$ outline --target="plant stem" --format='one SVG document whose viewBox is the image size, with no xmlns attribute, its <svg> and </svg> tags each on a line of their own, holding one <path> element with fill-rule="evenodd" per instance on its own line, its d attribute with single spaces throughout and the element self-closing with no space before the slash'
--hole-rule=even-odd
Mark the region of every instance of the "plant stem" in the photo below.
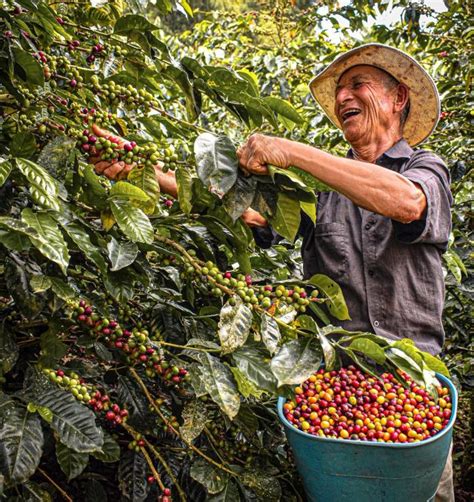
<svg viewBox="0 0 474 502">
<path fill-rule="evenodd" d="M 140 449 L 147 462 L 154 477 L 162 492 L 165 488 L 165 486 L 162 481 L 160 476 L 155 467 L 152 460 L 147 452 L 145 447 L 140 447 Z"/>
<path fill-rule="evenodd" d="M 157 344 L 161 345 L 166 346 L 183 349 L 207 352 L 219 352 L 222 350 L 218 349 L 210 349 L 195 347 L 181 345 L 162 341 L 158 341 Z"/>
<path fill-rule="evenodd" d="M 218 462 L 208 456 L 198 448 L 191 443 L 185 440 L 182 436 L 177 429 L 175 429 L 163 414 L 159 408 L 156 404 L 143 381 L 137 373 L 134 368 L 130 368 L 130 372 L 142 389 L 145 395 L 155 411 L 162 420 L 170 430 L 174 433 L 192 450 L 203 458 L 208 462 L 212 464 L 216 467 L 230 474 L 235 477 L 239 476 L 235 472 Z"/>
<path fill-rule="evenodd" d="M 163 457 L 155 447 L 145 438 L 144 439 L 147 445 L 151 451 L 163 466 L 171 479 L 172 483 L 176 488 L 179 494 L 182 501 L 186 502 L 187 498 L 185 493 L 178 482 L 172 471 L 170 467 Z"/>
<path fill-rule="evenodd" d="M 69 502 L 74 502 L 72 498 L 68 496 L 68 494 L 41 468 L 38 468 L 38 470 L 58 491 L 63 497 L 63 498 Z"/>
</svg>

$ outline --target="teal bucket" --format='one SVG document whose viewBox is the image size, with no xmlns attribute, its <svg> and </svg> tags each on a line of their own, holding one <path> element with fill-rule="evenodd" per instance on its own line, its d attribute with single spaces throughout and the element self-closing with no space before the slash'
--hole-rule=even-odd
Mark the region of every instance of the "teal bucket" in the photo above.
<svg viewBox="0 0 474 502">
<path fill-rule="evenodd" d="M 437 434 L 423 441 L 412 443 L 389 443 L 323 438 L 305 433 L 295 428 L 284 416 L 282 408 L 287 399 L 281 396 L 278 400 L 278 411 L 279 417 L 284 426 L 308 500 L 312 502 L 424 502 L 433 500 L 450 450 L 453 429 L 457 408 L 457 392 L 450 380 L 437 373 L 438 379 L 449 389 L 452 405 L 451 417 L 446 427 Z"/>
</svg>

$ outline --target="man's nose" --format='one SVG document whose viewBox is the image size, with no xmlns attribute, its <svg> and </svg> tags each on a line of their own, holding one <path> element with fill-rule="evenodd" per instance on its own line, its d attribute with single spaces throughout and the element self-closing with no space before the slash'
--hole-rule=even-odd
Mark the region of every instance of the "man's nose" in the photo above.
<svg viewBox="0 0 474 502">
<path fill-rule="evenodd" d="M 336 104 L 339 105 L 344 104 L 344 103 L 352 98 L 352 92 L 350 88 L 348 87 L 341 87 L 338 91 L 336 95 Z"/>
</svg>

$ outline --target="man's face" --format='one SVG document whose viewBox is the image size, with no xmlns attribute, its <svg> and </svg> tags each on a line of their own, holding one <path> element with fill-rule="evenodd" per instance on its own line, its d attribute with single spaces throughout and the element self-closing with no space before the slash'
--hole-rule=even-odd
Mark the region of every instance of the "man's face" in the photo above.
<svg viewBox="0 0 474 502">
<path fill-rule="evenodd" d="M 351 143 L 369 144 L 394 127 L 399 127 L 399 118 L 394 109 L 394 101 L 396 93 L 396 87 L 388 90 L 384 85 L 386 77 L 383 71 L 368 65 L 360 65 L 351 68 L 342 75 L 338 83 L 336 90 L 335 112 L 341 124 L 345 139 Z"/>
</svg>

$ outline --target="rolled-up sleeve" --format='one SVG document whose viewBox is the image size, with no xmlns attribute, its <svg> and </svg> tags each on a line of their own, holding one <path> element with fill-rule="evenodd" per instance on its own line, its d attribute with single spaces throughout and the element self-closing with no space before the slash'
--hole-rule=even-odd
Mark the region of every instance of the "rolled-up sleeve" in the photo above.
<svg viewBox="0 0 474 502">
<path fill-rule="evenodd" d="M 449 235 L 451 230 L 451 214 L 450 210 L 453 200 L 450 188 L 450 175 L 445 163 L 433 153 L 425 151 L 420 151 L 415 153 L 408 163 L 405 170 L 401 174 L 413 182 L 419 184 L 427 199 L 427 207 L 423 218 L 408 224 L 392 221 L 397 239 L 406 243 L 423 243 L 435 245 L 443 251 L 447 249 Z"/>
</svg>

